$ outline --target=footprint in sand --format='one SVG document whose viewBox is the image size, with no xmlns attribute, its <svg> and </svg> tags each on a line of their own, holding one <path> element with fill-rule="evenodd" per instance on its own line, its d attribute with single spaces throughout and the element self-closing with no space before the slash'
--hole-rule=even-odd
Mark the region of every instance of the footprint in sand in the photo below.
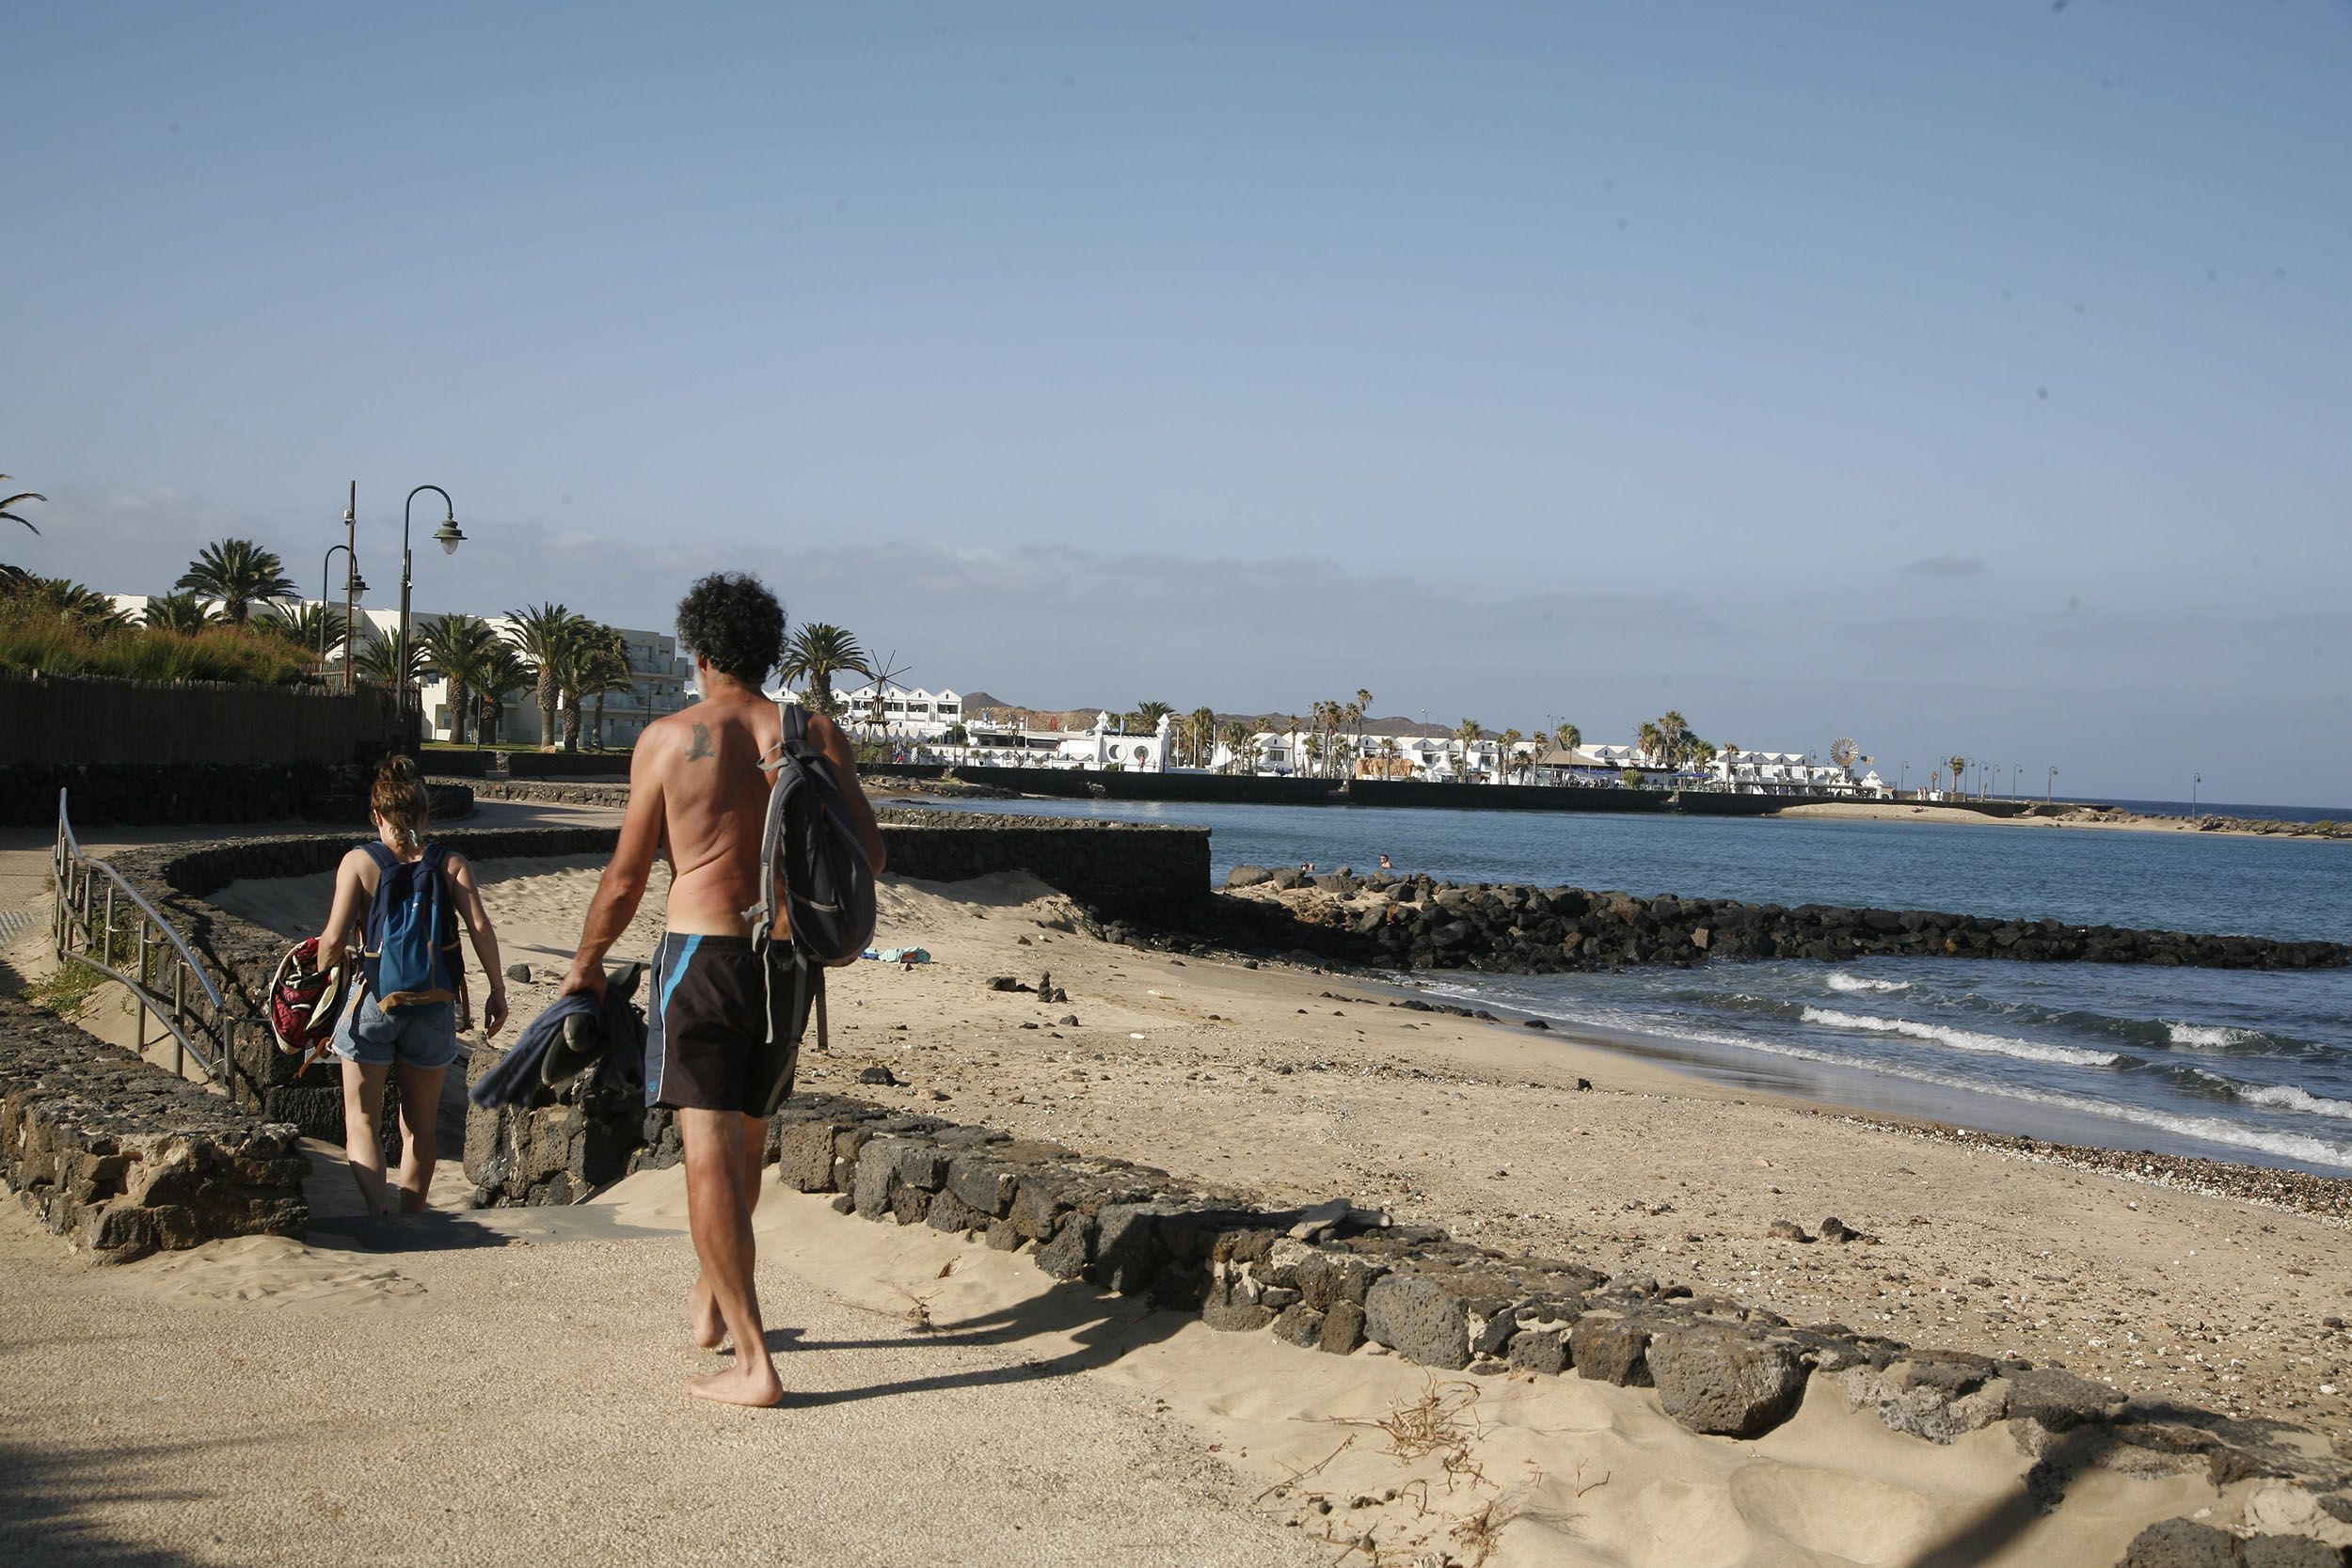
<svg viewBox="0 0 2352 1568">
<path fill-rule="evenodd" d="M 259 1236 L 225 1240 L 185 1252 L 165 1255 L 130 1266 L 126 1273 L 159 1298 L 179 1301 L 213 1301 L 274 1309 L 346 1311 L 356 1308 L 399 1308 L 424 1297 L 427 1287 L 392 1268 L 322 1250 L 281 1237 Z"/>
</svg>

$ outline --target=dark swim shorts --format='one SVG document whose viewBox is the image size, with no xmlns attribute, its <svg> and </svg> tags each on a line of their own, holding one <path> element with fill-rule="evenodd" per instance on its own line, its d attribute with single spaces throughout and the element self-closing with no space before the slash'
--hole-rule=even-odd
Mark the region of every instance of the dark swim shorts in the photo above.
<svg viewBox="0 0 2352 1568">
<path fill-rule="evenodd" d="M 765 963 L 750 938 L 672 933 L 663 936 L 654 961 L 645 1055 L 647 1105 L 738 1112 L 750 1117 L 766 1117 L 791 1090 L 799 1046 L 822 971 L 812 966 L 805 990 L 798 984 L 790 942 L 776 939 L 767 948 Z"/>
</svg>

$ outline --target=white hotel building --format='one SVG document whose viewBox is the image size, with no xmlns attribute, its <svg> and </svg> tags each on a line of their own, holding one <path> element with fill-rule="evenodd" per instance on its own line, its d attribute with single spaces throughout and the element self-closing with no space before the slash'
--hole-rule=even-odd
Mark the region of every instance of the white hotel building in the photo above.
<svg viewBox="0 0 2352 1568">
<path fill-rule="evenodd" d="M 604 695 L 601 728 L 597 728 L 595 698 L 582 699 L 580 744 L 586 749 L 627 749 L 649 722 L 689 705 L 692 662 L 679 655 L 673 633 L 616 627 L 623 641 L 629 670 L 628 686 Z M 533 686 L 506 697 L 491 745 L 518 748 L 541 746 L 540 713 Z M 421 687 L 424 739 L 447 741 L 455 738 L 448 682 L 437 678 Z M 360 607 L 357 640 L 395 641 L 399 629 L 399 611 Z M 155 594 L 110 594 L 115 608 L 135 618 L 144 614 Z M 413 641 L 441 621 L 444 612 L 412 610 L 410 633 Z M 342 649 L 329 647 L 325 668 L 330 679 L 341 678 Z M 503 635 L 516 624 L 510 616 L 483 616 L 493 631 Z M 294 611 L 317 606 L 320 600 L 296 599 L 278 602 Z M 479 710 L 469 719 L 468 738 L 475 736 Z M 556 736 L 549 744 L 560 742 L 563 719 L 559 710 Z M 340 612 L 343 602 L 336 599 L 326 606 Z"/>
</svg>

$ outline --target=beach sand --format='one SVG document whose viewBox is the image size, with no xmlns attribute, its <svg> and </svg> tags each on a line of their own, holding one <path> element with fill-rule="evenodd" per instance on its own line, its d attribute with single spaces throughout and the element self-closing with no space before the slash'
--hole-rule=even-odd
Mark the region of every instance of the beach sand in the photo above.
<svg viewBox="0 0 2352 1568">
<path fill-rule="evenodd" d="M 1997 816 L 1958 806 L 1884 801 L 1835 801 L 1791 806 L 1772 814 L 1779 818 L 1828 820 L 1879 820 L 1962 825 L 1987 825 L 2202 834 L 2208 836 L 2308 836 L 2324 843 L 2324 835 L 2262 834 L 2242 828 L 2204 827 L 2199 818 L 2079 809 L 2061 816 Z"/>
<path fill-rule="evenodd" d="M 822 1199 L 771 1190 L 761 1210 L 762 1285 L 792 1405 L 775 1416 L 706 1410 L 676 1393 L 702 1358 L 684 1345 L 678 1301 L 691 1275 L 677 1172 L 647 1173 L 577 1209 L 354 1221 L 330 1153 L 320 1157 L 321 1229 L 307 1244 L 260 1238 L 94 1271 L 8 1205 L 0 1230 L 8 1453 L 0 1528 L 47 1546 L 91 1539 L 109 1556 L 170 1546 L 196 1560 L 310 1561 L 326 1528 L 340 1557 L 540 1561 L 549 1529 L 654 1562 L 1332 1562 L 1366 1530 L 1390 1563 L 1436 1550 L 1500 1564 L 1915 1562 L 1942 1544 L 1960 1560 L 2110 1563 L 2144 1522 L 2238 1501 L 2200 1480 L 2085 1474 L 2052 1516 L 2017 1508 L 2026 1459 L 1999 1428 L 1944 1449 L 1891 1433 L 1818 1378 L 1797 1419 L 1755 1445 L 1694 1437 L 1660 1415 L 1653 1394 L 1568 1379 L 1439 1379 L 1382 1354 L 1325 1357 L 1049 1282 L 1027 1262 L 947 1237 L 836 1216 Z M 2344 1334 L 2326 1324 L 2352 1287 L 2346 1233 L 2304 1214 L 1994 1151 L 1703 1082 L 1592 1042 L 1394 1007 L 1357 979 L 1117 948 L 1055 927 L 1072 911 L 1061 895 L 1017 875 L 949 887 L 887 882 L 881 942 L 927 947 L 926 966 L 858 965 L 834 976 L 832 1052 L 803 1054 L 803 1084 L 1130 1158 L 1287 1201 L 1343 1196 L 1501 1248 L 1562 1255 L 1917 1342 L 2060 1363 L 2124 1387 L 2346 1432 Z M 522 1020 L 548 1002 L 597 872 L 580 862 L 501 862 L 481 867 L 507 954 L 549 971 L 514 991 Z M 291 933 L 314 927 L 326 879 L 232 885 L 215 900 Z M 1431 1393 L 1460 1405 L 1449 1443 L 1408 1462 L 1376 1423 Z M 1772 1221 L 1837 1215 L 1878 1244 L 1769 1242 Z M 1067 1006 L 984 987 L 1049 971 Z M 614 957 L 648 955 L 655 924 L 642 916 Z M 436 1203 L 462 1203 L 464 1180 L 445 1164 Z M 894 1090 L 854 1082 L 879 1063 L 907 1082 Z"/>
</svg>

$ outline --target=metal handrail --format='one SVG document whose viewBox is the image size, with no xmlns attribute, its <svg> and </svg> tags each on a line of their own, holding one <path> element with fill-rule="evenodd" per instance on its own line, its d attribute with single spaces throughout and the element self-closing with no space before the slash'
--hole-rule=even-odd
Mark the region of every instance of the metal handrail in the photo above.
<svg viewBox="0 0 2352 1568">
<path fill-rule="evenodd" d="M 233 1062 L 236 1029 L 245 1020 L 234 1013 L 180 933 L 112 866 L 88 855 L 80 846 L 68 816 L 68 791 L 60 788 L 53 867 L 56 888 L 53 939 L 57 957 L 87 966 L 125 987 L 140 1004 L 136 1049 L 143 1055 L 147 1042 L 147 1018 L 151 1012 L 176 1044 L 174 1071 L 184 1074 L 186 1059 L 192 1055 L 210 1082 L 235 1099 Z M 129 973 L 114 964 L 117 895 L 127 901 L 136 917 L 136 970 Z M 94 886 L 103 877 L 103 917 L 94 932 L 90 919 Z M 159 989 L 158 962 L 171 972 L 168 999 Z"/>
</svg>

